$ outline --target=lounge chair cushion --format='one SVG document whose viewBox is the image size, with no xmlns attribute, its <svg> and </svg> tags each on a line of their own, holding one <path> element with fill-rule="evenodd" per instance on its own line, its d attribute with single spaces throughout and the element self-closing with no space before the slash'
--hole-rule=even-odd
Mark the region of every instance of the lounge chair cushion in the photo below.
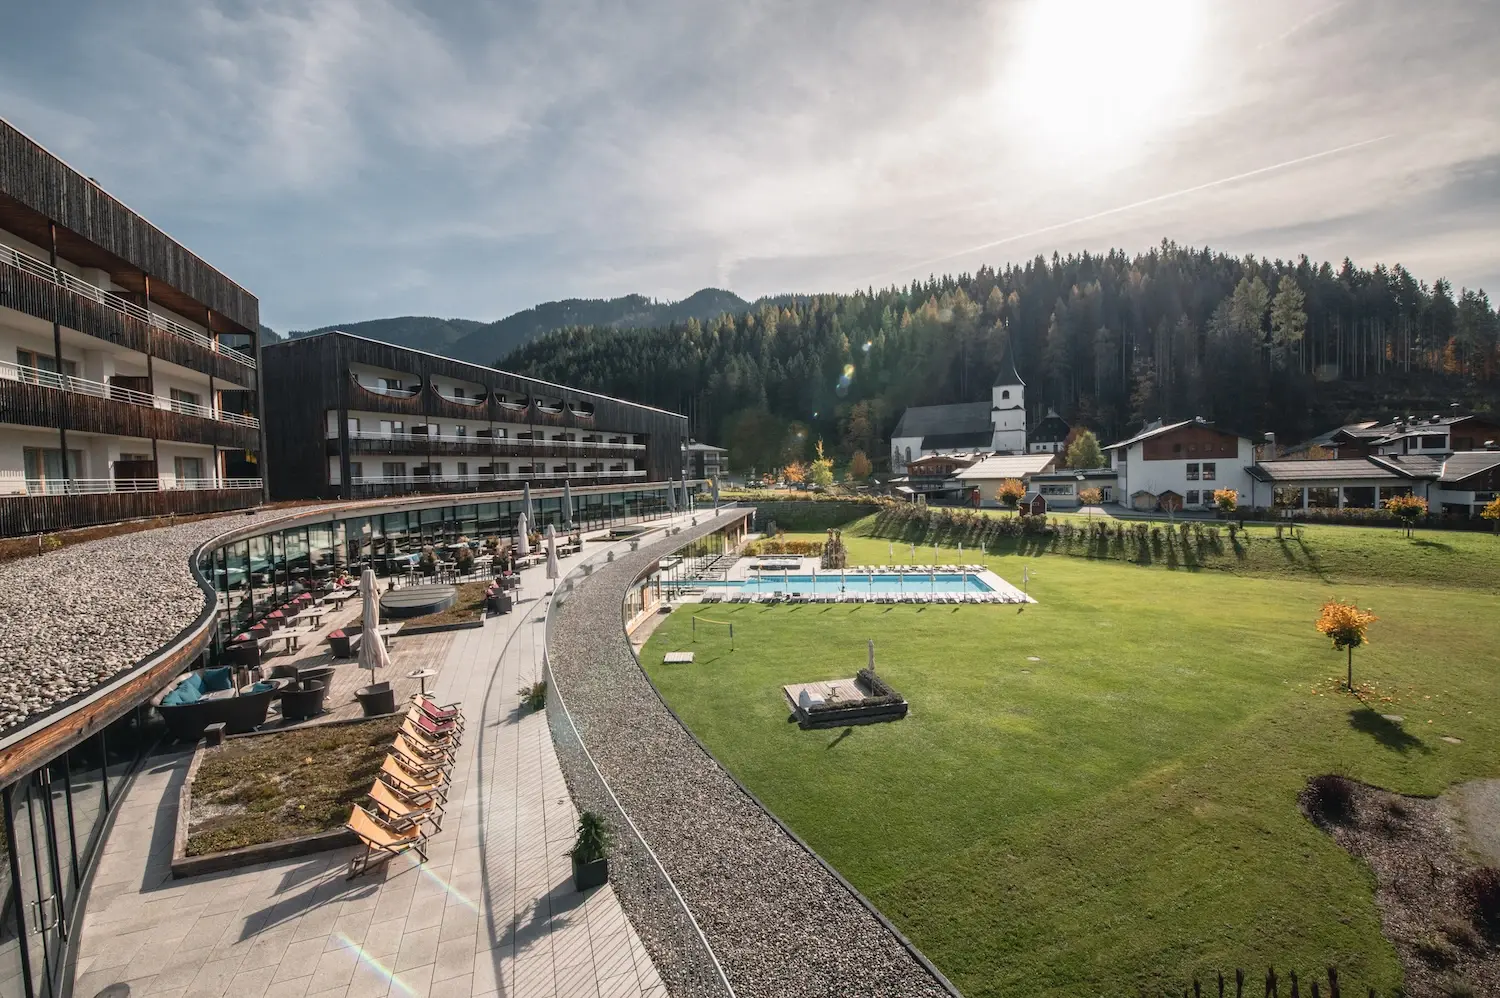
<svg viewBox="0 0 1500 998">
<path fill-rule="evenodd" d="M 163 699 L 162 704 L 168 706 L 175 706 L 196 703 L 202 696 L 205 691 L 202 677 L 196 673 L 192 673 L 186 678 L 170 693 Z"/>
<path fill-rule="evenodd" d="M 233 685 L 233 677 L 231 668 L 227 667 L 216 668 L 204 670 L 202 674 L 202 686 L 204 692 L 217 692 L 231 689 Z"/>
</svg>

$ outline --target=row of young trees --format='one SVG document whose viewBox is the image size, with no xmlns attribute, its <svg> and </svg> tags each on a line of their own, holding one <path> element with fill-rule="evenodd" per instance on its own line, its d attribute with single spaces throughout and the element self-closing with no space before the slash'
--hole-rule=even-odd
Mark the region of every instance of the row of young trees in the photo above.
<svg viewBox="0 0 1500 998">
<path fill-rule="evenodd" d="M 764 470 L 808 458 L 819 439 L 845 459 L 858 449 L 878 462 L 884 458 L 891 429 L 907 406 L 985 399 L 1007 349 L 1027 385 L 1027 403 L 1033 421 L 1050 408 L 1112 440 L 1153 418 L 1202 415 L 1250 433 L 1274 431 L 1283 439 L 1300 439 L 1355 413 L 1360 388 L 1389 414 L 1441 398 L 1485 405 L 1500 389 L 1500 319 L 1483 291 L 1422 282 L 1404 268 L 1240 258 L 1165 242 L 1145 253 L 1040 257 L 1020 265 L 918 281 L 902 287 L 794 299 L 701 323 L 696 320 L 655 329 L 574 328 L 549 333 L 501 361 L 509 369 L 691 414 L 693 436 L 726 444 L 734 468 Z"/>
</svg>

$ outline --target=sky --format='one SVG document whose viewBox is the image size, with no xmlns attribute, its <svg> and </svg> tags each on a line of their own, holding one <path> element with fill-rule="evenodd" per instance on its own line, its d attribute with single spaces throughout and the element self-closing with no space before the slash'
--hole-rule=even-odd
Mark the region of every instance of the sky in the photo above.
<svg viewBox="0 0 1500 998">
<path fill-rule="evenodd" d="M 772 293 L 842 291 L 1086 250 L 1143 251 L 1165 238 L 1237 254 L 1406 264 L 1417 276 L 1500 292 L 1500 76 L 1495 66 L 1500 4 L 1492 0 L 1000 0 L 996 2 L 757 0 L 717 3 L 328 0 L 54 0 L 7 9 L 0 39 L 0 114 L 259 297 L 263 322 L 283 331 L 408 313 L 491 320 L 546 300 L 637 293 L 674 300 L 711 285 L 751 298 Z"/>
</svg>

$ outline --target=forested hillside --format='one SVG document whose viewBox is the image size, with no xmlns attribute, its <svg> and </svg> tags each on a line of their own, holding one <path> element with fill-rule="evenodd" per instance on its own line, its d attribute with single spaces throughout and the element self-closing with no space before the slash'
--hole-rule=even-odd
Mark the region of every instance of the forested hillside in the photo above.
<svg viewBox="0 0 1500 998">
<path fill-rule="evenodd" d="M 506 368 L 688 413 L 697 437 L 730 446 L 736 468 L 763 468 L 804 456 L 819 438 L 846 455 L 857 448 L 880 460 L 888 432 L 907 405 L 985 399 L 1004 350 L 1012 347 L 1034 419 L 1049 406 L 1111 440 L 1152 418 L 1202 415 L 1249 433 L 1276 432 L 1282 441 L 1302 439 L 1352 416 L 1447 410 L 1452 402 L 1489 409 L 1499 392 L 1496 313 L 1482 290 L 1455 290 L 1442 278 L 1427 284 L 1402 268 L 1240 258 L 1165 242 L 1147 253 L 1040 257 L 1020 265 L 853 294 L 813 296 L 747 313 L 628 332 L 588 326 L 549 333 L 504 359 Z"/>
</svg>

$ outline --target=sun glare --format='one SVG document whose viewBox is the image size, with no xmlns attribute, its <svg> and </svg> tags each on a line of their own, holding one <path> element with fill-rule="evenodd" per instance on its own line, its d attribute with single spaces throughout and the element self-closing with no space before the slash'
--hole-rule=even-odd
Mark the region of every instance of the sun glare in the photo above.
<svg viewBox="0 0 1500 998">
<path fill-rule="evenodd" d="M 1019 146 L 1031 148 L 1050 167 L 1085 173 L 1122 166 L 1139 156 L 1147 143 L 1186 113 L 1192 76 L 1202 42 L 1202 5 L 1196 0 L 1032 0 L 1007 24 L 1000 48 L 1006 58 L 998 80 L 1000 104 Z"/>
</svg>

